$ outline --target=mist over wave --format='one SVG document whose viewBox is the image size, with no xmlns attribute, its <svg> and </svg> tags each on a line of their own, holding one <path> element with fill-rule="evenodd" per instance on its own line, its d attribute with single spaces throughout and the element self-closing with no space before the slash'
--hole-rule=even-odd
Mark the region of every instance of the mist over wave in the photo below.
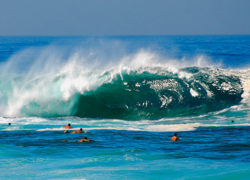
<svg viewBox="0 0 250 180">
<path fill-rule="evenodd" d="M 135 52 L 126 52 L 120 44 L 116 42 L 102 42 L 96 46 L 82 47 L 68 50 L 64 48 L 53 46 L 46 47 L 41 49 L 37 48 L 29 48 L 14 55 L 6 62 L 1 64 L 0 69 L 0 115 L 9 117 L 20 116 L 36 116 L 47 117 L 70 116 L 101 118 L 108 118 L 129 119 L 133 120 L 142 119 L 157 119 L 167 117 L 174 117 L 196 115 L 204 114 L 209 112 L 223 109 L 240 103 L 242 98 L 246 99 L 248 95 L 249 80 L 241 76 L 239 71 L 232 71 L 220 69 L 203 56 L 198 56 L 192 59 L 170 59 L 160 54 L 149 49 L 139 49 Z M 246 76 L 250 73 L 247 69 Z"/>
</svg>

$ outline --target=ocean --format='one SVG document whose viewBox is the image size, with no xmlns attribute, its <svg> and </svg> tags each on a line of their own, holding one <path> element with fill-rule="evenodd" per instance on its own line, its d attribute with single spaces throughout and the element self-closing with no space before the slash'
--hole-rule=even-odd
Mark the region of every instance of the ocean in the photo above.
<svg viewBox="0 0 250 180">
<path fill-rule="evenodd" d="M 250 35 L 233 35 L 221 36 L 141 36 L 41 37 L 36 36 L 18 37 L 0 37 L 0 179 L 193 179 L 250 179 L 250 43 Z M 84 132 L 78 134 L 64 133 L 64 128 L 69 122 L 73 128 L 69 132 L 83 128 Z M 171 138 L 175 132 L 181 141 L 172 142 Z M 78 142 L 85 137 L 94 141 L 88 142 Z"/>
</svg>

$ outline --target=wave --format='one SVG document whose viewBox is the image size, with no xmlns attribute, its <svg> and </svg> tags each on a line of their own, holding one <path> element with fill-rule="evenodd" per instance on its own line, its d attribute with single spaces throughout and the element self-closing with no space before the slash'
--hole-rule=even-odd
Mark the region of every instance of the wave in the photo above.
<svg viewBox="0 0 250 180">
<path fill-rule="evenodd" d="M 167 71 L 162 68 L 157 68 L 157 74 L 153 74 L 146 71 L 141 72 L 135 71 L 129 73 L 122 73 L 122 76 L 118 75 L 109 83 L 105 83 L 93 91 L 89 91 L 80 96 L 79 94 L 75 115 L 82 117 L 132 119 L 157 119 L 165 117 L 187 116 L 204 114 L 208 112 L 220 110 L 239 103 L 240 102 L 243 91 L 240 80 L 237 76 L 232 75 L 228 76 L 217 70 L 212 70 L 208 68 L 203 68 L 192 67 L 181 69 L 177 74 Z M 186 73 L 191 77 L 180 77 L 180 73 Z"/>
<path fill-rule="evenodd" d="M 104 118 L 133 120 L 146 119 L 158 119 L 166 117 L 177 117 L 199 115 L 214 111 L 221 110 L 240 103 L 244 94 L 246 96 L 240 75 L 221 69 L 210 66 L 199 56 L 193 61 L 164 59 L 159 54 L 144 50 L 115 59 L 114 57 L 110 59 L 100 59 L 101 55 L 92 52 L 84 53 L 75 52 L 66 58 L 62 58 L 62 56 L 51 55 L 51 49 L 43 51 L 35 60 L 29 61 L 25 67 L 25 71 L 20 69 L 26 51 L 14 56 L 0 67 L 0 110 L 1 116 L 32 116 L 45 117 L 74 116 L 92 118 Z"/>
</svg>

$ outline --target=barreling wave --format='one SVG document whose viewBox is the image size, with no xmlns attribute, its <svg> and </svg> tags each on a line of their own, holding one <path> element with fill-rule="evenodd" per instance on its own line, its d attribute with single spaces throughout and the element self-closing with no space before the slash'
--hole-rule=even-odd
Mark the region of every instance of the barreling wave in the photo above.
<svg viewBox="0 0 250 180">
<path fill-rule="evenodd" d="M 244 91 L 240 77 L 225 70 L 211 67 L 202 67 L 195 64 L 187 65 L 178 67 L 177 61 L 172 61 L 172 63 L 160 63 L 156 60 L 162 57 L 149 52 L 141 51 L 138 53 L 121 59 L 114 62 L 103 61 L 103 64 L 96 66 L 95 62 L 90 63 L 88 58 L 75 54 L 70 57 L 68 61 L 61 63 L 53 59 L 56 64 L 51 64 L 51 57 L 46 61 L 43 56 L 34 61 L 26 68 L 26 72 L 16 73 L 9 73 L 11 68 L 20 66 L 17 62 L 20 57 L 9 60 L 4 66 L 4 73 L 1 73 L 0 88 L 0 109 L 1 116 L 35 116 L 46 117 L 73 116 L 97 118 L 105 118 L 135 120 L 144 119 L 157 119 L 167 117 L 175 117 L 199 115 L 214 111 L 220 110 L 240 103 L 242 99 L 242 95 Z"/>
<path fill-rule="evenodd" d="M 219 110 L 226 108 L 239 103 L 243 92 L 240 79 L 236 76 L 223 74 L 221 71 L 204 68 L 190 67 L 182 69 L 180 72 L 189 74 L 189 78 L 183 77 L 179 77 L 179 74 L 174 74 L 163 69 L 157 71 L 161 73 L 153 74 L 145 71 L 139 73 L 136 71 L 116 76 L 111 82 L 103 84 L 95 90 L 86 92 L 87 93 L 78 96 L 75 115 L 82 117 L 114 118 L 125 119 L 157 119 L 165 117 L 171 117 L 197 115 Z"/>
</svg>

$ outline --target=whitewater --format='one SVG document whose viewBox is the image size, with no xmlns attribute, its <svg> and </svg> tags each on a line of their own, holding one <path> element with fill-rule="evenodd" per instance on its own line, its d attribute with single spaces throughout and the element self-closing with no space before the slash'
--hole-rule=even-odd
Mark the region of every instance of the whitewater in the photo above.
<svg viewBox="0 0 250 180">
<path fill-rule="evenodd" d="M 250 36 L 154 36 L 144 37 L 129 37 L 0 37 L 0 128 L 1 139 L 0 150 L 0 169 L 2 178 L 20 178 L 24 177 L 43 178 L 56 178 L 117 179 L 123 177 L 130 179 L 138 179 L 143 174 L 147 174 L 148 179 L 182 178 L 187 179 L 234 178 L 247 179 L 250 175 L 248 171 L 250 156 L 249 152 L 250 104 L 250 62 L 249 58 Z M 73 125 L 73 130 L 84 129 L 84 135 L 64 134 L 62 126 L 69 123 Z M 171 143 L 170 139 L 174 132 L 179 132 L 181 141 L 177 143 Z M 95 141 L 88 144 L 83 144 L 76 142 L 86 135 Z M 17 173 L 14 176 L 4 170 L 8 167 Z M 38 164 L 42 165 L 35 168 L 33 173 L 26 170 Z M 189 168 L 190 163 L 199 169 Z M 36 172 L 41 172 L 42 176 L 37 176 Z M 186 173 L 194 174 L 187 178 Z M 223 171 L 213 168 L 219 166 Z M 238 135 L 243 138 L 237 140 Z M 231 166 L 233 161 L 236 166 Z"/>
</svg>

